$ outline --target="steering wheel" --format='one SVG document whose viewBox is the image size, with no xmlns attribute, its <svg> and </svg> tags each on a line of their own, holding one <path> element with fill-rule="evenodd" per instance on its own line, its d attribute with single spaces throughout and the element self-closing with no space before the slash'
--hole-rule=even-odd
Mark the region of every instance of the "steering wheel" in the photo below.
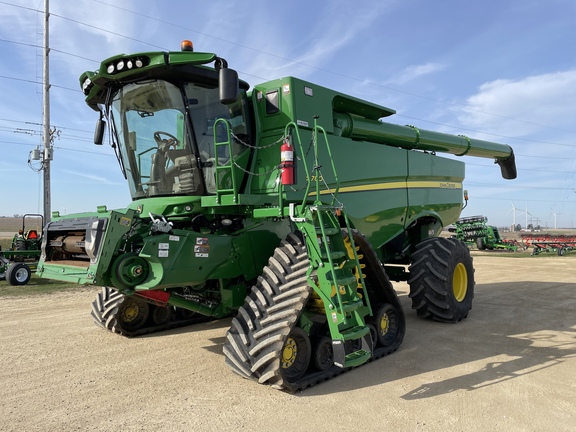
<svg viewBox="0 0 576 432">
<path fill-rule="evenodd" d="M 167 151 L 172 145 L 175 149 L 179 143 L 178 139 L 173 135 L 169 133 L 162 131 L 156 131 L 153 135 L 155 141 L 162 151 Z M 162 136 L 166 136 L 167 138 L 163 140 Z"/>
</svg>

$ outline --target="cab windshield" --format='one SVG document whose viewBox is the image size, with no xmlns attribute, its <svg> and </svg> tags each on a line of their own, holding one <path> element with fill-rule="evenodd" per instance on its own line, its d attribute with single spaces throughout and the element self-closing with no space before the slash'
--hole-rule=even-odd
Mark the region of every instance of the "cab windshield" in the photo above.
<svg viewBox="0 0 576 432">
<path fill-rule="evenodd" d="M 112 128 L 117 142 L 133 199 L 156 196 L 179 195 L 202 195 L 215 193 L 213 160 L 217 156 L 220 162 L 230 159 L 228 146 L 220 146 L 218 156 L 214 150 L 214 140 L 222 141 L 220 127 L 216 133 L 214 126 L 217 119 L 225 118 L 233 133 L 247 143 L 247 121 L 243 98 L 230 105 L 220 104 L 218 88 L 185 82 L 181 89 L 172 83 L 160 80 L 155 80 L 128 84 L 114 94 L 110 112 Z M 236 141 L 232 146 L 233 156 L 246 148 Z"/>
</svg>

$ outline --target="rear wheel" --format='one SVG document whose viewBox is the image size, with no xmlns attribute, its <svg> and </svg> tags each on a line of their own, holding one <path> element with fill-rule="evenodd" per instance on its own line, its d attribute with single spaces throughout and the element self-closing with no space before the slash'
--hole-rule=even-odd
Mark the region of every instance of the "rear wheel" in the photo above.
<svg viewBox="0 0 576 432">
<path fill-rule="evenodd" d="M 26 241 L 23 239 L 19 239 L 15 241 L 14 250 L 17 251 L 26 251 L 27 249 Z M 17 262 L 21 262 L 25 259 L 24 255 L 14 255 L 13 257 L 13 261 Z"/>
<path fill-rule="evenodd" d="M 476 239 L 476 243 L 478 250 L 485 250 L 486 248 L 484 241 L 485 240 L 481 237 L 480 237 Z"/>
<path fill-rule="evenodd" d="M 27 284 L 31 277 L 31 271 L 27 264 L 21 263 L 13 263 L 7 268 L 6 275 L 6 279 L 10 285 L 16 286 L 23 285 Z"/>
<path fill-rule="evenodd" d="M 411 276 L 408 282 L 410 286 L 410 297 L 412 301 L 412 308 L 417 311 L 418 316 L 448 322 L 458 322 L 467 317 L 472 307 L 472 302 L 474 295 L 474 271 L 471 257 L 468 249 L 464 243 L 458 240 L 442 238 L 430 238 L 417 245 L 410 267 Z"/>
</svg>

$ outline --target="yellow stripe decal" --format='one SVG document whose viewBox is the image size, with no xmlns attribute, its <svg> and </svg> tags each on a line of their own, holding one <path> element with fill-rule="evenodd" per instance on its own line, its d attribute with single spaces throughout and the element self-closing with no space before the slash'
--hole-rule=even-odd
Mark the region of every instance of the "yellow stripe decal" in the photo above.
<svg viewBox="0 0 576 432">
<path fill-rule="evenodd" d="M 387 190 L 393 189 L 418 188 L 452 189 L 462 189 L 462 182 L 453 182 L 445 181 L 447 182 L 431 181 L 410 181 L 406 182 L 402 181 L 400 182 L 391 182 L 344 187 L 339 189 L 339 193 L 356 192 L 370 191 Z M 336 189 L 332 189 L 328 190 L 324 190 L 320 192 L 321 195 L 334 193 Z M 308 195 L 313 195 L 316 193 L 313 192 Z"/>
</svg>

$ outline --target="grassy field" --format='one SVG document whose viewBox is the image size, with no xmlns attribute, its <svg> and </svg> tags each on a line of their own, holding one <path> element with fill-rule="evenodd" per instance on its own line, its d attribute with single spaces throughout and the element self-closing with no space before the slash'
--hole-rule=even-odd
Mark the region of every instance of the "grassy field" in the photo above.
<svg viewBox="0 0 576 432">
<path fill-rule="evenodd" d="M 0 232 L 17 233 L 21 228 L 22 230 L 23 220 L 21 217 L 17 218 L 11 217 L 0 217 Z M 32 229 L 41 230 L 42 228 L 42 219 L 39 217 L 31 217 L 26 217 L 26 224 L 25 226 L 26 230 Z"/>
</svg>

